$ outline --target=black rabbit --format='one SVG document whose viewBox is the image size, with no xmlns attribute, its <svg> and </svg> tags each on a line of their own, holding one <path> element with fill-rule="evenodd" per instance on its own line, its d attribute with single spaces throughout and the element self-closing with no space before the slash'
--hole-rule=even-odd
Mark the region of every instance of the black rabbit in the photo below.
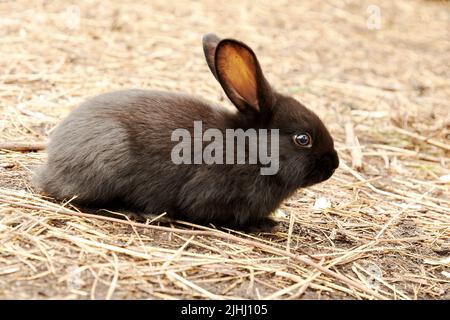
<svg viewBox="0 0 450 320">
<path fill-rule="evenodd" d="M 276 224 L 269 216 L 280 204 L 298 188 L 310 186 L 325 180 L 333 174 L 339 163 L 332 138 L 323 123 L 315 114 L 293 98 L 276 92 L 265 79 L 255 54 L 247 45 L 232 39 L 220 39 L 211 33 L 203 37 L 203 46 L 207 62 L 213 74 L 237 109 L 233 111 L 187 95 L 156 91 L 126 90 L 102 94 L 87 101 L 74 110 L 53 132 L 48 148 L 48 163 L 38 172 L 37 183 L 43 192 L 58 199 L 76 198 L 76 202 L 90 206 L 107 206 L 118 202 L 136 212 L 156 214 L 166 212 L 169 217 L 204 224 L 212 224 L 249 231 L 258 230 L 268 230 Z M 279 169 L 275 175 L 261 175 L 261 164 L 175 164 L 170 155 L 177 142 L 172 140 L 172 131 L 181 128 L 193 133 L 195 121 L 201 121 L 203 130 L 214 128 L 223 132 L 227 129 L 279 129 Z"/>
</svg>

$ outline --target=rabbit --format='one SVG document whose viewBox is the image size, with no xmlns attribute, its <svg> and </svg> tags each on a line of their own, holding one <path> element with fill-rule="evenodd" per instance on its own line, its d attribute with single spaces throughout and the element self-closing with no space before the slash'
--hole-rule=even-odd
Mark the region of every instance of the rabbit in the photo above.
<svg viewBox="0 0 450 320">
<path fill-rule="evenodd" d="M 287 198 L 299 188 L 304 188 L 326 180 L 332 176 L 340 162 L 330 133 L 317 115 L 292 97 L 277 92 L 267 81 L 255 54 L 249 46 L 235 39 L 221 39 L 214 34 L 206 34 L 202 40 L 207 64 L 227 96 L 235 106 L 234 110 L 213 104 L 203 99 L 179 93 L 133 89 L 101 94 L 86 101 L 68 115 L 52 132 L 47 148 L 48 156 L 47 162 L 40 169 L 35 180 L 42 193 L 58 199 L 70 199 L 84 206 L 105 207 L 119 204 L 139 214 L 156 214 L 165 213 L 170 218 L 205 225 L 224 227 L 248 232 L 272 230 L 278 223 L 269 216 Z M 171 139 L 171 132 L 182 127 L 192 133 L 194 121 L 202 121 L 203 129 L 216 128 L 223 132 L 227 129 L 279 129 L 279 171 L 272 175 L 260 175 L 261 164 L 174 164 L 171 158 L 171 151 L 175 144 Z"/>
</svg>

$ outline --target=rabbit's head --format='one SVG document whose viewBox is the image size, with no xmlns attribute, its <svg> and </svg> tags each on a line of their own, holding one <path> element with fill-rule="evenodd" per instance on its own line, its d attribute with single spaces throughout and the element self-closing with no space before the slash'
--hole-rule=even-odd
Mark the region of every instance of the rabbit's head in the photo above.
<svg viewBox="0 0 450 320">
<path fill-rule="evenodd" d="M 203 47 L 206 59 L 209 67 L 228 97 L 237 108 L 246 127 L 274 129 L 279 129 L 279 170 L 277 174 L 281 185 L 295 187 L 306 187 L 320 182 L 330 178 L 339 164 L 339 159 L 334 147 L 334 142 L 329 132 L 317 115 L 294 98 L 278 93 L 270 86 L 263 73 L 257 58 L 252 49 L 242 42 L 232 39 L 221 39 L 213 34 L 203 36 Z"/>
</svg>

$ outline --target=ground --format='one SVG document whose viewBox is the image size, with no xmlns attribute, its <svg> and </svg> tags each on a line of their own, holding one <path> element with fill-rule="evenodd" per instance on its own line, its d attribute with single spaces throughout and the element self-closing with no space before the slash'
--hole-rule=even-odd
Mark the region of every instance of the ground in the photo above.
<svg viewBox="0 0 450 320">
<path fill-rule="evenodd" d="M 0 298 L 47 299 L 131 299 L 238 298 L 301 299 L 450 299 L 450 194 L 449 190 L 450 134 L 449 100 L 450 96 L 450 5 L 449 1 L 389 0 L 353 1 L 170 1 L 71 1 L 0 1 L 0 8 L 0 179 Z M 35 146 L 45 143 L 52 128 L 82 101 L 100 93 L 122 88 L 147 88 L 187 92 L 230 107 L 229 102 L 209 71 L 203 57 L 200 37 L 208 32 L 245 41 L 254 49 L 269 80 L 279 91 L 293 96 L 317 112 L 327 125 L 335 140 L 341 163 L 335 175 L 327 182 L 301 190 L 283 204 L 277 215 L 280 229 L 272 234 L 242 234 L 231 230 L 227 232 L 182 223 L 164 224 L 154 221 L 146 223 L 88 214 L 83 209 L 40 196 L 30 183 L 32 166 L 45 162 L 46 151 L 14 151 L 14 145 L 25 143 Z M 319 197 L 331 201 L 331 207 L 314 210 L 313 205 Z"/>
</svg>

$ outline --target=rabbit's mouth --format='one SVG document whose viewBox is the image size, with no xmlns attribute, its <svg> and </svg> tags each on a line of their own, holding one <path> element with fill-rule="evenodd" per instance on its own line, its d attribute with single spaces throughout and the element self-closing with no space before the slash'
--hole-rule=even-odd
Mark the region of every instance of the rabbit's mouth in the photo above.
<svg viewBox="0 0 450 320">
<path fill-rule="evenodd" d="M 339 165 L 339 159 L 336 152 L 334 152 L 331 154 L 323 157 L 316 161 L 315 165 L 313 167 L 303 180 L 304 182 L 301 187 L 307 187 L 328 180 L 332 176 Z"/>
<path fill-rule="evenodd" d="M 335 170 L 335 169 L 328 171 L 317 170 L 317 168 L 314 168 L 304 179 L 304 183 L 300 186 L 303 188 L 309 187 L 311 186 L 327 180 L 332 176 Z"/>
</svg>

